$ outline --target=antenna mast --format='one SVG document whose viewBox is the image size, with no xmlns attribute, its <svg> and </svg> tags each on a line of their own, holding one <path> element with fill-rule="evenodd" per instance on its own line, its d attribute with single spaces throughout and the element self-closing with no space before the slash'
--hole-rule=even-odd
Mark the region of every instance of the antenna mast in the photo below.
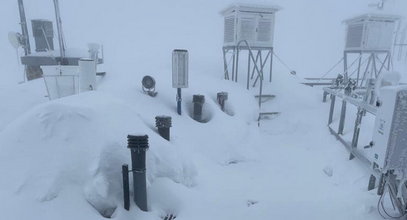
<svg viewBox="0 0 407 220">
<path fill-rule="evenodd" d="M 22 31 L 24 46 L 23 44 L 25 55 L 29 55 L 31 52 L 29 38 L 28 32 L 26 19 L 24 6 L 23 1 L 24 0 L 18 0 L 19 11 L 20 17 L 20 23 Z"/>
<path fill-rule="evenodd" d="M 58 0 L 52 0 L 54 1 L 54 5 L 55 11 L 56 20 L 58 35 L 59 46 L 60 50 L 61 61 L 62 63 L 65 57 L 65 44 L 63 35 L 62 24 L 60 15 L 59 4 Z"/>
</svg>

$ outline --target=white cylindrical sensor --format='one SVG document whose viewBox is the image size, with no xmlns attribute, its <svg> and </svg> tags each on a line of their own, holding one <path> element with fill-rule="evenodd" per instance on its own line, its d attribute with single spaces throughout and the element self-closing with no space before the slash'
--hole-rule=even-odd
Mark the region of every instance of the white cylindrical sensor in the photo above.
<svg viewBox="0 0 407 220">
<path fill-rule="evenodd" d="M 89 91 L 96 90 L 96 65 L 94 59 L 83 58 L 79 60 L 79 84 L 80 92 L 84 92 Z"/>
</svg>

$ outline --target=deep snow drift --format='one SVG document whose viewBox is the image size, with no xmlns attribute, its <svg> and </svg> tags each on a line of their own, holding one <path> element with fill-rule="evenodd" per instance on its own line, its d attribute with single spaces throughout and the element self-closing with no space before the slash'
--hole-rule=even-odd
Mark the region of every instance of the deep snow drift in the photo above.
<svg viewBox="0 0 407 220">
<path fill-rule="evenodd" d="M 301 86 L 299 76 L 321 76 L 340 56 L 343 45 L 344 28 L 339 22 L 346 18 L 364 12 L 368 1 L 339 1 L 335 3 L 321 0 L 307 1 L 275 1 L 285 9 L 277 14 L 276 50 L 299 74 L 298 78 L 290 75 L 277 62 L 273 82 L 267 86 L 265 93 L 278 95 L 265 105 L 264 110 L 282 112 L 278 117 L 262 122 L 261 128 L 257 127 L 258 108 L 254 96 L 258 90 L 246 91 L 242 85 L 222 80 L 222 59 L 221 54 L 223 21 L 218 12 L 231 1 L 177 1 L 173 2 L 153 1 L 140 3 L 128 0 L 120 2 L 71 0 L 61 2 L 66 37 L 69 45 L 79 47 L 95 39 L 105 44 L 107 76 L 99 81 L 99 90 L 50 102 L 44 97 L 45 91 L 42 79 L 16 86 L 21 77 L 12 48 L 1 53 L 0 75 L 5 79 L 0 84 L 0 100 L 2 104 L 0 123 L 0 211 L 2 219 L 103 219 L 100 212 L 117 220 L 140 219 L 158 219 L 168 213 L 176 214 L 179 219 L 381 219 L 376 210 L 378 196 L 366 190 L 369 174 L 369 170 L 356 160 L 348 161 L 348 154 L 338 141 L 330 135 L 326 126 L 329 105 L 321 102 L 322 90 Z M 142 212 L 132 203 L 130 213 L 122 207 L 121 164 L 130 162 L 130 154 L 126 146 L 126 135 L 146 133 L 150 138 L 147 166 L 148 178 L 149 212 Z M 171 50 L 179 47 L 188 48 L 190 52 L 190 88 L 183 91 L 183 117 L 175 114 L 175 90 L 171 88 Z M 8 23 L 0 31 L 1 37 L 11 30 L 18 30 L 16 2 L 7 0 L 2 3 L 0 16 Z M 192 94 L 206 95 L 205 114 L 206 123 L 195 122 L 190 116 Z M 154 117 L 158 115 L 172 115 L 171 141 L 167 142 L 155 132 Z M 158 96 L 152 99 L 141 92 L 140 81 L 144 74 L 151 74 L 157 81 Z M 33 17 L 52 16 L 41 5 L 51 5 L 47 0 L 26 1 L 26 6 Z M 216 102 L 216 92 L 227 91 L 230 97 L 227 103 L 227 113 L 222 112 Z M 398 8 L 390 1 L 391 10 L 400 11 L 405 2 Z M 9 49 L 7 42 L 2 41 L 1 45 Z M 100 8 L 93 8 L 96 2 Z"/>
</svg>

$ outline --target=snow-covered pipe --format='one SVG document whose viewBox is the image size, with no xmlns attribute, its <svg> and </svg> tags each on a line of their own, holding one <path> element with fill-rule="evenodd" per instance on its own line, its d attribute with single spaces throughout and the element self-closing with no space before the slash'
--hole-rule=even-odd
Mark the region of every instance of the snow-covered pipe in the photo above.
<svg viewBox="0 0 407 220">
<path fill-rule="evenodd" d="M 158 132 L 160 135 L 160 136 L 169 141 L 170 141 L 170 128 L 172 125 L 172 118 L 168 116 L 158 116 L 154 119 L 156 119 L 156 127 L 158 128 Z"/>
<path fill-rule="evenodd" d="M 79 82 L 80 92 L 84 92 L 89 91 L 96 90 L 97 85 L 96 84 L 96 68 L 95 61 L 92 59 L 87 58 L 83 58 L 79 60 Z"/>
<path fill-rule="evenodd" d="M 205 97 L 202 95 L 194 95 L 193 98 L 194 107 L 193 112 L 193 119 L 199 122 L 203 121 L 202 120 L 202 113 L 203 105 L 205 101 Z"/>
<path fill-rule="evenodd" d="M 143 211 L 148 211 L 147 204 L 146 180 L 146 152 L 149 147 L 148 139 L 148 135 L 138 136 L 128 135 L 128 147 L 131 151 L 132 167 L 133 177 L 134 197 L 134 201 L 139 208 Z"/>
<path fill-rule="evenodd" d="M 221 106 L 221 110 L 224 111 L 225 111 L 225 103 L 228 98 L 228 93 L 226 92 L 221 92 L 217 93 L 217 100 L 220 106 Z"/>
</svg>

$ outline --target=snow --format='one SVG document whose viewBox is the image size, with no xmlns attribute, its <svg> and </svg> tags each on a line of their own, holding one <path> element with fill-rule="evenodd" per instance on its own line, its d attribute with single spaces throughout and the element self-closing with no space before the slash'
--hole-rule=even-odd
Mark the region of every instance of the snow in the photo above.
<svg viewBox="0 0 407 220">
<path fill-rule="evenodd" d="M 46 91 L 42 79 L 18 85 L 21 75 L 12 49 L 5 40 L 0 43 L 6 50 L 0 54 L 0 73 L 3 80 L 0 84 L 0 100 L 2 104 L 0 122 L 0 210 L 2 219 L 103 219 L 101 213 L 118 220 L 139 219 L 158 219 L 168 214 L 174 214 L 179 219 L 381 219 L 376 209 L 378 197 L 374 191 L 366 191 L 370 170 L 357 160 L 348 161 L 349 152 L 329 133 L 327 126 L 329 103 L 322 103 L 322 90 L 300 85 L 301 77 L 322 75 L 339 57 L 343 48 L 344 28 L 341 23 L 342 19 L 364 12 L 368 1 L 343 1 L 334 3 L 321 0 L 305 1 L 274 1 L 284 9 L 278 13 L 276 31 L 276 50 L 299 74 L 293 77 L 280 64 L 276 65 L 273 83 L 266 86 L 265 94 L 275 94 L 276 98 L 266 103 L 261 110 L 281 112 L 280 115 L 257 126 L 258 107 L 254 96 L 258 89 L 246 91 L 244 85 L 222 80 L 222 18 L 217 13 L 234 1 L 194 1 L 178 0 L 174 2 L 157 1 L 137 2 L 126 0 L 119 4 L 106 1 L 73 1 L 61 1 L 64 28 L 68 45 L 79 47 L 96 40 L 104 43 L 107 76 L 99 79 L 98 90 L 51 101 L 44 97 Z M 130 212 L 123 209 L 122 199 L 121 164 L 130 164 L 130 153 L 126 143 L 128 134 L 149 134 L 150 148 L 147 152 L 147 171 L 149 212 L 141 212 L 132 201 Z M 171 50 L 179 47 L 189 49 L 190 57 L 189 89 L 183 89 L 183 116 L 176 115 L 175 89 L 171 87 Z M 0 35 L 19 28 L 15 1 L 8 0 L 1 3 L 0 16 L 7 21 Z M 172 116 L 171 141 L 163 140 L 156 131 L 154 118 L 159 115 Z M 204 124 L 192 120 L 192 97 L 195 93 L 205 95 Z M 38 17 L 53 16 L 39 5 L 51 5 L 47 0 L 26 1 L 27 16 Z M 153 98 L 144 94 L 141 88 L 141 78 L 148 74 L 156 79 L 157 97 Z M 216 102 L 216 93 L 222 91 L 228 92 L 229 98 L 226 102 L 226 112 L 222 112 Z M 369 119 L 360 141 L 368 142 L 373 119 Z M 389 13 L 398 12 L 391 1 Z M 256 1 L 259 5 L 267 1 Z"/>
</svg>

